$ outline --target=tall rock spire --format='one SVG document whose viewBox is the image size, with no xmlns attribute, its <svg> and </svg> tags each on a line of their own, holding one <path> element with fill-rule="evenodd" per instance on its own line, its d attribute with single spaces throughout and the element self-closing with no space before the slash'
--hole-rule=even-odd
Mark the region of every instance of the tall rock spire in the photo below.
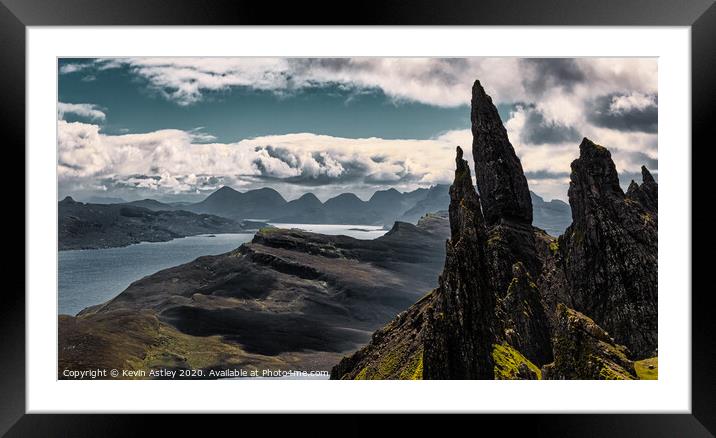
<svg viewBox="0 0 716 438">
<path fill-rule="evenodd" d="M 451 200 L 449 210 L 451 229 L 451 237 L 446 246 L 446 263 L 434 296 L 434 306 L 428 321 L 424 344 L 423 376 L 427 379 L 494 379 L 492 352 L 492 347 L 495 340 L 494 332 L 495 320 L 495 295 L 489 283 L 488 260 L 485 252 L 486 230 L 480 206 L 480 200 L 473 185 L 468 162 L 462 158 L 463 150 L 457 146 L 455 179 L 450 189 Z"/>
<path fill-rule="evenodd" d="M 457 146 L 455 179 L 450 189 L 450 203 L 449 210 L 451 235 L 446 244 L 446 259 L 439 286 L 374 334 L 371 341 L 367 346 L 343 360 L 331 370 L 331 379 L 393 378 L 428 379 L 493 379 L 495 375 L 493 348 L 497 341 L 496 298 L 491 285 L 486 250 L 486 229 L 478 195 L 473 185 L 469 166 L 461 148 Z"/>
<path fill-rule="evenodd" d="M 533 278 L 538 277 L 542 267 L 535 248 L 534 231 L 532 227 L 532 203 L 527 181 L 520 162 L 508 137 L 497 110 L 490 97 L 486 93 L 479 81 L 475 81 L 472 91 L 472 105 L 471 116 L 473 139 L 473 155 L 475 163 L 477 184 L 481 199 L 482 210 L 488 230 L 488 254 L 491 269 L 490 273 L 491 281 L 499 298 L 505 297 L 509 285 L 512 280 L 512 268 L 515 263 L 521 263 Z"/>
<path fill-rule="evenodd" d="M 472 146 L 477 183 L 482 201 L 483 214 L 488 225 L 493 225 L 504 219 L 532 224 L 532 204 L 527 182 L 521 164 L 510 142 L 497 110 L 490 97 L 486 93 L 479 81 L 475 81 L 472 90 L 471 117 L 473 140 Z"/>
</svg>

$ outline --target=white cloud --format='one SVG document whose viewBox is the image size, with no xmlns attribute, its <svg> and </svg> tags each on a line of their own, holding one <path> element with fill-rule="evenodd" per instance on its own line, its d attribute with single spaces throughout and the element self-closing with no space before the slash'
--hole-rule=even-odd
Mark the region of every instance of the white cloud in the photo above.
<svg viewBox="0 0 716 438">
<path fill-rule="evenodd" d="M 78 72 L 90 67 L 91 67 L 91 64 L 87 63 L 88 64 L 69 63 L 71 64 L 66 64 L 60 67 L 59 69 L 59 73 L 62 74 L 66 74 Z"/>
<path fill-rule="evenodd" d="M 58 102 L 58 118 L 63 119 L 66 114 L 73 114 L 93 120 L 106 120 L 106 114 L 97 106 L 93 104 L 85 103 L 76 104 L 70 103 Z"/>
<path fill-rule="evenodd" d="M 609 108 L 610 112 L 618 114 L 634 110 L 638 110 L 641 111 L 649 107 L 656 106 L 655 97 L 654 95 L 649 95 L 638 93 L 631 93 L 627 95 L 613 96 Z"/>
</svg>

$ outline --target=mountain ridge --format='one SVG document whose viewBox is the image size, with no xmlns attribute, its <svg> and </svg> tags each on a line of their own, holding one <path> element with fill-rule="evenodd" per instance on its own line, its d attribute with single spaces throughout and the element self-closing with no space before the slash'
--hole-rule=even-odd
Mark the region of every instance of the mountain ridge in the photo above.
<svg viewBox="0 0 716 438">
<path fill-rule="evenodd" d="M 368 200 L 364 201 L 354 194 L 343 193 L 321 202 L 311 191 L 288 202 L 275 189 L 265 188 L 240 192 L 228 186 L 221 187 L 199 202 L 193 203 L 166 203 L 149 198 L 121 203 L 121 204 L 146 208 L 155 211 L 172 211 L 183 210 L 201 214 L 210 214 L 236 220 L 252 219 L 280 223 L 381 225 L 389 227 L 396 221 L 415 223 L 426 214 L 447 209 L 449 204 L 449 184 L 438 184 L 427 188 L 420 188 L 407 192 L 401 192 L 394 188 L 375 191 Z M 547 202 L 531 191 L 535 214 L 534 225 L 554 236 L 560 235 L 571 222 L 571 213 L 566 203 L 558 200 Z M 262 197 L 267 194 L 271 197 L 264 203 Z"/>
</svg>

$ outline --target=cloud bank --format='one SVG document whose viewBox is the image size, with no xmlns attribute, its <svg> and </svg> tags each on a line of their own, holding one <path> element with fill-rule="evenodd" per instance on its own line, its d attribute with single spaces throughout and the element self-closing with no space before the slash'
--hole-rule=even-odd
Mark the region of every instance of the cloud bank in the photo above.
<svg viewBox="0 0 716 438">
<path fill-rule="evenodd" d="M 465 145 L 469 161 L 472 136 L 469 130 L 450 131 L 430 140 L 364 138 L 354 139 L 304 133 L 259 137 L 232 143 L 205 143 L 202 134 L 178 130 L 162 130 L 140 134 L 110 135 L 101 133 L 98 125 L 60 120 L 58 124 L 59 142 L 58 177 L 61 187 L 104 192 L 128 191 L 147 196 L 206 194 L 224 185 L 245 189 L 269 186 L 276 188 L 290 198 L 311 190 L 324 198 L 342 191 L 352 191 L 367 197 L 376 190 L 391 187 L 405 190 L 451 183 L 454 175 L 455 145 Z M 564 198 L 570 163 L 578 154 L 577 143 L 564 143 L 559 145 L 515 147 L 522 161 L 531 189 L 550 198 Z M 611 148 L 619 170 L 636 174 L 642 164 L 650 164 L 651 157 L 637 150 Z M 511 131 L 519 116 L 515 116 L 507 127 Z M 634 135 L 634 144 L 646 140 Z"/>
<path fill-rule="evenodd" d="M 413 188 L 451 182 L 454 164 L 455 137 L 466 133 L 448 133 L 432 140 L 389 140 L 377 138 L 352 139 L 305 133 L 259 137 L 232 143 L 204 143 L 202 135 L 179 130 L 162 130 L 140 134 L 110 135 L 101 133 L 98 125 L 60 120 L 58 124 L 59 142 L 58 177 L 61 184 L 83 184 L 101 181 L 105 190 L 121 187 L 156 190 L 177 194 L 211 191 L 225 184 L 243 188 L 281 183 L 302 187 L 306 190 L 325 185 L 372 187 L 383 185 Z"/>
</svg>

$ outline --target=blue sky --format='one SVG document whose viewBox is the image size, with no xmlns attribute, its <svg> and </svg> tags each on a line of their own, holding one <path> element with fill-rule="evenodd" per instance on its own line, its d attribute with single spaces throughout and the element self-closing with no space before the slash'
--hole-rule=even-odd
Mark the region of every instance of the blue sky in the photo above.
<svg viewBox="0 0 716 438">
<path fill-rule="evenodd" d="M 107 133 L 148 132 L 168 128 L 190 130 L 200 127 L 215 136 L 218 141 L 227 142 L 260 136 L 304 132 L 354 138 L 366 137 L 427 139 L 448 130 L 469 128 L 469 108 L 467 104 L 451 107 L 440 107 L 413 101 L 396 102 L 386 96 L 380 88 L 352 89 L 333 84 L 295 90 L 280 94 L 267 90 L 256 90 L 245 86 L 205 92 L 200 101 L 187 105 L 180 105 L 148 87 L 146 82 L 132 74 L 128 66 L 93 73 L 90 82 L 81 74 L 63 74 L 59 76 L 59 101 L 64 102 L 91 102 L 100 107 L 108 109 L 103 131 Z M 83 60 L 61 59 L 59 66 L 88 62 Z M 67 121 L 82 121 L 83 117 L 69 113 Z"/>
<path fill-rule="evenodd" d="M 242 191 L 271 185 L 289 200 L 311 190 L 324 200 L 340 192 L 353 192 L 365 199 L 376 190 L 394 187 L 402 191 L 451 181 L 455 145 L 470 147 L 469 116 L 470 85 L 479 78 L 496 103 L 516 151 L 522 160 L 531 189 L 546 198 L 566 199 L 569 167 L 583 135 L 610 148 L 626 185 L 644 163 L 658 175 L 656 132 L 656 60 L 650 59 L 542 59 L 488 58 L 444 59 L 419 58 L 295 59 L 271 58 L 123 58 L 119 59 L 59 59 L 58 147 L 59 151 L 58 174 L 60 196 L 71 195 L 79 199 L 97 196 L 131 199 L 150 197 L 167 201 L 197 200 L 224 184 Z"/>
</svg>

